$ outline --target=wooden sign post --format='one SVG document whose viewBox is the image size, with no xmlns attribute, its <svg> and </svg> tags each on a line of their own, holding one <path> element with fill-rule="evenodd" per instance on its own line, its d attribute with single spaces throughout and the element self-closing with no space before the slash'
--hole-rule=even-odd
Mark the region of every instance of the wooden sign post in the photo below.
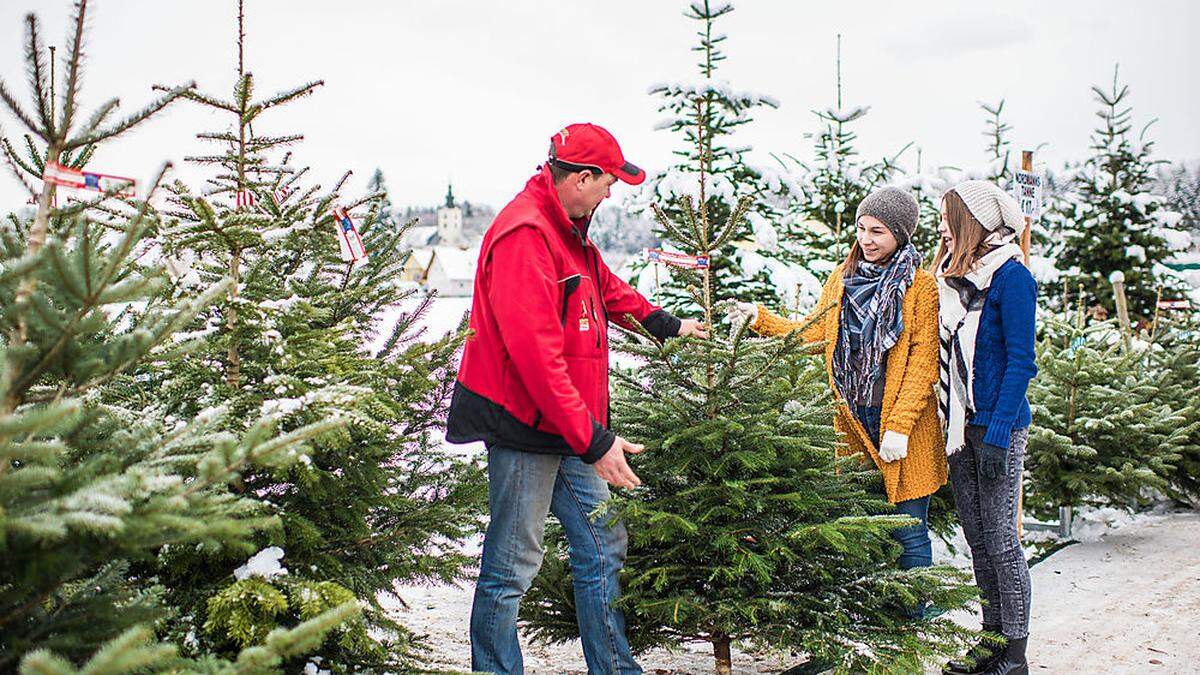
<svg viewBox="0 0 1200 675">
<path fill-rule="evenodd" d="M 1030 261 L 1031 237 L 1032 220 L 1040 216 L 1042 197 L 1042 179 L 1040 175 L 1033 172 L 1033 151 L 1022 151 L 1021 170 L 1015 172 L 1012 185 L 1013 196 L 1017 201 L 1024 216 L 1025 227 L 1021 234 L 1020 243 L 1024 259 L 1024 263 L 1028 268 Z M 1023 484 L 1019 487 L 1017 528 L 1019 537 L 1023 535 Z"/>
<path fill-rule="evenodd" d="M 1132 346 L 1131 341 L 1132 327 L 1129 314 L 1125 286 L 1125 277 L 1123 272 L 1117 271 L 1110 275 L 1109 280 L 1113 287 L 1115 305 L 1122 334 L 1125 353 L 1129 353 Z"/>
<path fill-rule="evenodd" d="M 1025 228 L 1021 235 L 1021 246 L 1026 266 L 1029 266 L 1031 242 L 1031 228 L 1033 219 L 1040 217 L 1042 197 L 1042 176 L 1033 172 L 1033 151 L 1022 151 L 1021 170 L 1016 172 L 1013 179 L 1013 188 L 1014 196 L 1017 200 L 1025 217 Z"/>
</svg>

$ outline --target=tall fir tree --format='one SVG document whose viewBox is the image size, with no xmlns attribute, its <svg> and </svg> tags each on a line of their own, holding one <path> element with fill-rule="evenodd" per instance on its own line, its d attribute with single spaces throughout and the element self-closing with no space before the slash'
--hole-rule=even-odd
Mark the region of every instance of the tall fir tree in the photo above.
<svg viewBox="0 0 1200 675">
<path fill-rule="evenodd" d="M 1005 99 L 1000 99 L 997 104 L 979 103 L 980 108 L 987 114 L 986 127 L 982 133 L 987 140 L 985 150 L 989 165 L 989 174 L 986 178 L 1001 187 L 1007 187 L 1008 182 L 1011 178 L 1010 163 L 1011 143 L 1006 136 L 1011 130 L 1011 126 L 1002 119 L 1005 103 Z"/>
<path fill-rule="evenodd" d="M 1159 374 L 1149 366 L 1144 348 L 1127 349 L 1112 322 L 1087 322 L 1082 305 L 1067 315 L 1046 315 L 1041 319 L 1044 335 L 1038 346 L 1038 376 L 1031 382 L 1029 396 L 1034 418 L 1027 453 L 1024 507 L 1041 516 L 1054 516 L 1062 506 L 1103 505 L 1132 508 L 1144 503 L 1151 491 L 1164 492 L 1189 437 L 1188 417 L 1196 414 L 1170 396 L 1160 395 Z"/>
<path fill-rule="evenodd" d="M 912 175 L 896 180 L 898 185 L 911 190 L 918 203 L 918 223 L 912 237 L 913 242 L 919 252 L 928 260 L 934 256 L 940 241 L 939 227 L 941 218 L 941 197 L 950 184 L 938 170 L 928 170 L 923 165 L 923 151 L 918 147 L 915 171 Z"/>
<path fill-rule="evenodd" d="M 973 178 L 991 181 L 1005 188 L 1012 174 L 1009 165 L 1011 143 L 1007 137 L 1012 127 L 1002 119 L 1005 102 L 1002 98 L 997 104 L 979 103 L 980 108 L 986 113 L 985 129 L 981 133 L 988 139 L 984 148 L 986 161 L 983 166 L 966 169 L 950 166 L 924 166 L 921 148 L 917 149 L 917 164 L 913 173 L 895 178 L 894 182 L 901 187 L 911 189 L 920 206 L 918 226 L 913 236 L 914 243 L 928 260 L 935 254 L 940 242 L 939 228 L 941 217 L 941 196 L 961 180 Z"/>
<path fill-rule="evenodd" d="M 946 566 L 900 571 L 895 564 L 900 551 L 888 532 L 913 521 L 902 516 L 884 515 L 889 505 L 867 487 L 880 481 L 876 471 L 856 458 L 836 457 L 839 444 L 825 371 L 796 333 L 782 338 L 753 338 L 743 322 L 726 337 L 669 339 L 665 344 L 635 334 L 619 348 L 641 366 L 617 372 L 613 424 L 624 435 L 646 443 L 646 452 L 633 460 L 643 486 L 617 496 L 603 507 L 605 516 L 623 518 L 630 535 L 619 604 L 625 613 L 631 645 L 637 651 L 694 640 L 712 643 L 716 673 L 732 673 L 731 647 L 736 641 L 756 648 L 803 651 L 837 673 L 914 671 L 959 647 L 968 633 L 947 619 L 917 620 L 906 608 L 929 601 L 945 609 L 963 607 L 974 594 L 962 573 Z M 560 533 L 549 540 L 549 554 L 522 610 L 536 637 L 554 642 L 578 637 L 566 548 Z M 665 209 L 654 209 L 667 241 L 684 250 L 713 254 L 735 236 L 754 199 L 746 195 L 720 220 L 703 202 L 680 196 L 672 210 L 681 216 L 674 221 Z M 712 323 L 720 279 L 708 271 L 682 271 L 677 282 Z M 704 195 L 708 157 L 706 136 L 697 133 L 698 194 Z"/>
<path fill-rule="evenodd" d="M 375 217 L 377 226 L 390 229 L 398 226 L 382 169 L 376 168 L 367 185 L 367 193 L 374 196 L 371 207 L 376 213 Z"/>
<path fill-rule="evenodd" d="M 1108 91 L 1093 85 L 1092 90 L 1100 106 L 1098 113 L 1101 123 L 1092 136 L 1092 155 L 1083 165 L 1073 181 L 1071 193 L 1060 208 L 1057 220 L 1062 224 L 1052 235 L 1062 245 L 1055 256 L 1069 286 L 1082 284 L 1088 297 L 1088 304 L 1099 303 L 1106 307 L 1113 307 L 1112 287 L 1103 282 L 1114 272 L 1119 271 L 1125 274 L 1130 311 L 1135 318 L 1147 318 L 1152 314 L 1159 289 L 1176 290 L 1179 282 L 1162 264 L 1174 249 L 1187 248 L 1191 238 L 1178 227 L 1179 215 L 1166 208 L 1164 197 L 1152 193 L 1154 162 L 1151 158 L 1153 143 L 1146 139 L 1147 126 L 1135 137 L 1132 130 L 1132 109 L 1128 106 L 1129 86 L 1120 84 L 1115 68 L 1112 86 Z"/>
<path fill-rule="evenodd" d="M 272 421 L 256 417 L 238 434 L 222 429 L 229 412 L 216 408 L 188 418 L 169 415 L 160 404 L 132 407 L 113 403 L 114 393 L 136 385 L 139 368 L 179 353 L 183 328 L 232 286 L 227 278 L 190 294 L 173 295 L 164 269 L 138 261 L 161 221 L 151 204 L 163 172 L 135 197 L 125 196 L 129 185 L 113 184 L 102 192 L 63 194 L 45 176 L 83 169 L 97 146 L 140 124 L 190 90 L 191 85 L 172 88 L 137 113 L 116 119 L 117 99 L 107 100 L 86 120 L 80 108 L 87 2 L 76 4 L 68 44 L 61 59 L 46 59 L 37 17 L 27 15 L 25 51 L 33 112 L 1 81 L 0 99 L 25 129 L 23 154 L 5 137 L 2 144 L 8 165 L 38 205 L 29 217 L 10 216 L 0 229 L 0 551 L 0 671 L 30 673 L 130 673 L 152 668 L 177 672 L 276 672 L 283 661 L 316 647 L 331 629 L 352 619 L 359 610 L 353 602 L 324 609 L 290 631 L 275 631 L 263 645 L 240 653 L 233 662 L 202 655 L 200 660 L 181 660 L 173 646 L 155 642 L 153 627 L 172 615 L 160 581 L 130 571 L 171 547 L 217 546 L 247 551 L 257 535 L 279 523 L 255 500 L 237 493 L 238 478 L 253 466 L 282 471 L 308 452 L 307 444 L 339 426 L 327 421 L 295 427 L 279 436 Z"/>
<path fill-rule="evenodd" d="M 389 614 L 384 602 L 400 582 L 463 580 L 471 560 L 456 544 L 479 530 L 484 492 L 480 467 L 445 452 L 437 437 L 463 333 L 422 341 L 419 327 L 430 306 L 401 288 L 403 230 L 381 223 L 382 193 L 349 200 L 340 195 L 347 173 L 330 190 L 305 182 L 306 172 L 273 157 L 302 140 L 299 134 L 267 135 L 265 113 L 312 93 L 322 82 L 308 83 L 265 98 L 255 98 L 254 79 L 243 64 L 244 19 L 239 1 L 236 82 L 229 98 L 189 90 L 182 96 L 229 118 L 227 129 L 197 135 L 221 150 L 187 158 L 210 172 L 201 190 L 176 181 L 159 236 L 164 256 L 175 265 L 177 286 L 227 275 L 237 284 L 194 322 L 195 348 L 146 370 L 144 384 L 128 392 L 127 406 L 159 401 L 169 413 L 185 417 L 215 406 L 230 410 L 226 428 L 236 433 L 264 414 L 286 431 L 328 418 L 342 421 L 340 429 L 314 440 L 306 461 L 283 470 L 251 470 L 241 474 L 240 493 L 257 500 L 282 526 L 257 538 L 258 549 L 278 548 L 289 574 L 269 576 L 234 575 L 247 553 L 228 547 L 171 548 L 142 570 L 163 580 L 169 602 L 180 610 L 169 626 L 173 636 L 194 635 L 199 648 L 228 652 L 261 642 L 275 627 L 295 625 L 324 607 L 355 599 L 362 607 L 364 621 L 335 633 L 318 652 L 334 670 L 406 671 L 421 668 L 421 641 Z M 352 263 L 339 256 L 338 236 L 345 216 L 356 223 L 369 257 Z M 408 307 L 398 316 L 388 308 Z"/>
<path fill-rule="evenodd" d="M 841 34 L 837 38 L 836 75 L 836 104 L 813 113 L 819 121 L 820 130 L 812 136 L 814 144 L 814 158 L 811 164 L 804 166 L 803 190 L 790 208 L 792 219 L 787 232 L 787 245 L 790 255 L 822 278 L 846 258 L 856 235 L 855 214 L 860 203 L 873 189 L 886 183 L 895 172 L 894 158 L 867 163 L 862 160 L 855 145 L 858 136 L 851 126 L 869 112 L 869 106 L 846 106 L 843 97 Z"/>
<path fill-rule="evenodd" d="M 677 162 L 662 173 L 652 176 L 630 202 L 635 213 L 648 214 L 655 204 L 663 205 L 675 217 L 678 196 L 689 195 L 700 201 L 714 218 L 727 218 L 736 205 L 736 192 L 740 189 L 753 197 L 750 209 L 726 242 L 713 253 L 713 273 L 719 281 L 717 293 L 722 297 L 759 301 L 775 306 L 781 301 L 780 286 L 791 286 L 786 265 L 775 256 L 778 235 L 774 223 L 778 215 L 775 205 L 783 188 L 777 176 L 747 162 L 747 148 L 734 144 L 733 134 L 752 121 L 756 109 L 778 107 L 777 101 L 767 95 L 735 89 L 729 82 L 718 78 L 718 66 L 726 57 L 720 48 L 728 36 L 715 30 L 718 20 L 734 10 L 732 3 L 713 0 L 693 0 L 683 15 L 699 25 L 697 46 L 691 48 L 699 54 L 699 79 L 653 85 L 649 91 L 660 99 L 658 111 L 668 116 L 656 126 L 677 135 L 683 146 L 673 152 Z M 671 283 L 663 284 L 663 296 L 654 299 L 680 314 L 697 309 L 691 298 Z M 696 150 L 699 137 L 704 137 L 712 150 L 705 194 L 695 194 L 701 159 Z M 640 274 L 647 268 L 645 263 L 634 268 Z M 659 271 L 664 277 L 672 273 L 669 269 Z M 654 233 L 663 239 L 661 230 Z"/>
</svg>

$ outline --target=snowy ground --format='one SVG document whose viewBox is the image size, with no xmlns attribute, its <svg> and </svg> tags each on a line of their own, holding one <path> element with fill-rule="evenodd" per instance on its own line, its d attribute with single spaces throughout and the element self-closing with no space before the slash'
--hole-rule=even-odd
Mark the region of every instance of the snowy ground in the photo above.
<svg viewBox="0 0 1200 675">
<path fill-rule="evenodd" d="M 1031 673 L 1200 673 L 1200 512 L 1161 512 L 1132 516 L 1116 509 L 1094 509 L 1077 513 L 1072 534 L 1079 543 L 1067 546 L 1032 568 L 1033 600 L 1030 653 Z M 464 671 L 470 668 L 468 624 L 472 590 L 472 586 L 403 587 L 398 590 L 408 608 L 395 606 L 395 617 L 414 631 L 427 635 L 435 666 Z M 586 671 L 579 643 L 549 646 L 522 641 L 527 673 L 582 673 Z M 646 672 L 664 674 L 713 672 L 709 645 L 683 645 L 676 652 L 654 651 L 639 659 Z M 453 329 L 471 302 L 466 298 L 440 298 L 427 319 L 431 338 Z M 734 650 L 735 671 L 743 673 L 778 673 L 791 663 L 777 655 L 746 654 Z M 951 549 L 935 540 L 935 561 L 969 567 L 964 541 L 959 536 Z M 973 616 L 956 617 L 968 625 L 979 625 Z M 482 452 L 482 448 L 459 447 L 458 452 Z M 469 542 L 467 550 L 478 551 L 479 541 Z"/>
</svg>

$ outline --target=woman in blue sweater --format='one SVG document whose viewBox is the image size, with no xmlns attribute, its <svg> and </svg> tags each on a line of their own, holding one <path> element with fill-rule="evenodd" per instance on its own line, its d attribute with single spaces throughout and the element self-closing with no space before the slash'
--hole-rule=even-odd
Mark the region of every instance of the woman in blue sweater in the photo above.
<svg viewBox="0 0 1200 675">
<path fill-rule="evenodd" d="M 976 581 L 983 598 L 983 629 L 1004 636 L 1003 645 L 981 643 L 961 662 L 950 662 L 945 672 L 957 674 L 1026 675 L 1029 669 L 1025 656 L 1030 614 L 1030 577 L 1017 529 L 1023 462 L 1031 416 L 1025 390 L 1037 371 L 1034 359 L 1036 283 L 1022 261 L 1023 252 L 1015 241 L 1025 224 L 1015 200 L 992 183 L 966 180 L 947 192 L 942 198 L 941 245 L 932 266 L 939 283 L 940 412 L 945 428 L 950 477 L 958 514 L 971 551 Z"/>
</svg>

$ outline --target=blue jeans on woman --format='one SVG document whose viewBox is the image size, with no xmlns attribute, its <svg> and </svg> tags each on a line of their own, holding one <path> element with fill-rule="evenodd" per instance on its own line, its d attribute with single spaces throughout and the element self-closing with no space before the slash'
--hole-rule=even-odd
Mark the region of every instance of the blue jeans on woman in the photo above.
<svg viewBox="0 0 1200 675">
<path fill-rule="evenodd" d="M 618 575 L 626 558 L 627 534 L 622 522 L 609 523 L 605 517 L 592 518 L 595 508 L 609 498 L 608 484 L 579 458 L 526 452 L 492 445 L 488 450 L 489 507 L 491 519 L 485 535 L 480 572 L 476 586 L 470 621 L 472 671 L 504 674 L 523 673 L 523 660 L 516 630 L 519 602 L 530 586 L 542 562 L 544 524 L 551 511 L 563 526 L 569 545 L 577 616 L 588 673 L 610 675 L 640 674 L 642 670 L 634 660 L 626 637 L 624 615 L 612 606 L 619 593 Z"/>
<path fill-rule="evenodd" d="M 928 567 L 932 565 L 932 547 L 928 527 L 928 510 L 931 496 L 923 497 L 897 502 L 894 506 L 897 513 L 919 519 L 919 523 L 894 530 L 890 534 L 904 548 L 898 562 L 902 569 L 909 569 L 917 567 Z M 882 411 L 880 406 L 854 405 L 851 410 L 867 432 L 869 437 L 878 447 L 881 441 L 881 415 Z"/>
</svg>

